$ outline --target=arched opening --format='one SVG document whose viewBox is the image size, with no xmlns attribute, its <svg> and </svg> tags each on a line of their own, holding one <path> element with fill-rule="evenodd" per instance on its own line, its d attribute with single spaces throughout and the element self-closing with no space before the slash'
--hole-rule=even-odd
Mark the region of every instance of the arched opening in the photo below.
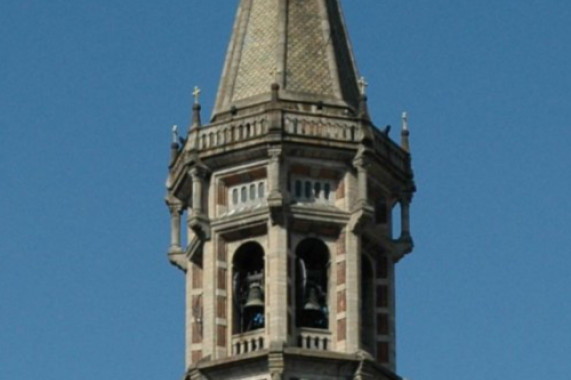
<svg viewBox="0 0 571 380">
<path fill-rule="evenodd" d="M 265 324 L 264 257 L 264 250 L 257 242 L 250 242 L 241 246 L 234 255 L 233 260 L 232 286 L 233 302 L 233 334 L 239 334 L 258 329 L 264 328 Z"/>
<path fill-rule="evenodd" d="M 315 238 L 309 238 L 302 241 L 298 246 L 296 250 L 297 267 L 296 276 L 296 323 L 298 327 L 305 327 L 327 329 L 329 324 L 328 317 L 328 288 L 329 252 L 327 247 L 323 241 Z"/>
<path fill-rule="evenodd" d="M 361 336 L 361 340 L 363 348 L 372 354 L 374 354 L 375 342 L 375 334 L 376 336 L 375 325 L 374 288 L 374 276 L 372 262 L 367 256 L 362 255 L 361 266 Z"/>
</svg>

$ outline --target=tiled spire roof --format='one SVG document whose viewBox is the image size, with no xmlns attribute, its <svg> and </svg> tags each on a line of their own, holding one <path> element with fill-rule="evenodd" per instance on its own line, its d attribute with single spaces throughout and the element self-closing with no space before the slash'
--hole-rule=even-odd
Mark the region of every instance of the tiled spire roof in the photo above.
<svg viewBox="0 0 571 380">
<path fill-rule="evenodd" d="M 359 92 L 357 80 L 357 71 L 338 0 L 241 0 L 237 15 L 231 40 L 226 59 L 213 114 L 213 119 L 235 107 L 239 109 L 269 101 L 271 96 L 271 83 L 280 84 L 280 98 L 300 102 L 318 102 L 350 108 L 354 111 L 359 105 Z"/>
</svg>

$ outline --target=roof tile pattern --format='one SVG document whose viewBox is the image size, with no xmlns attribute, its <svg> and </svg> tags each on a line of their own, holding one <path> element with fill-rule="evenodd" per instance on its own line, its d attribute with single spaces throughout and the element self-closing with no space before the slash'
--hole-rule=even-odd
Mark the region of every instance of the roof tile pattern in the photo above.
<svg viewBox="0 0 571 380">
<path fill-rule="evenodd" d="M 319 5 L 316 0 L 290 0 L 288 6 L 286 77 L 286 89 L 293 92 L 316 94 L 326 96 L 333 96 L 333 86 L 331 73 L 327 59 L 327 45 L 331 43 L 330 38 L 326 37 L 321 26 L 321 21 Z"/>
<path fill-rule="evenodd" d="M 270 88 L 272 72 L 276 69 L 277 64 L 276 47 L 278 36 L 276 25 L 278 20 L 278 12 L 276 4 L 277 0 L 252 0 L 252 6 L 248 22 L 248 26 L 242 44 L 241 57 L 233 93 L 233 101 L 241 100 L 253 96 L 269 92 Z"/>
<path fill-rule="evenodd" d="M 357 73 L 340 6 L 340 0 L 240 0 L 240 5 L 220 84 L 212 119 L 215 120 L 220 115 L 228 116 L 231 109 L 240 111 L 271 100 L 271 86 L 275 81 L 280 87 L 280 98 L 292 102 L 324 102 L 332 105 L 356 109 L 359 102 L 359 94 L 357 80 Z"/>
</svg>

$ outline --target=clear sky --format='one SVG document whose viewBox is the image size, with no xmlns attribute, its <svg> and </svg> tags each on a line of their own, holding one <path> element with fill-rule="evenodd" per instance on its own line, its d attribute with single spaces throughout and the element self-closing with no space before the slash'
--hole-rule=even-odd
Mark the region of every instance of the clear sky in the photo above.
<svg viewBox="0 0 571 380">
<path fill-rule="evenodd" d="M 164 201 L 171 124 L 188 125 L 192 86 L 201 86 L 206 117 L 210 114 L 238 1 L 1 0 L 0 9 L 0 379 L 92 380 L 109 379 L 180 379 L 183 372 L 183 275 L 167 262 L 169 220 Z M 371 114 L 377 126 L 392 124 L 394 138 L 402 110 L 409 111 L 414 168 L 418 189 L 412 208 L 412 227 L 417 249 L 397 266 L 398 373 L 410 379 L 568 379 L 571 372 L 571 297 L 570 154 L 571 132 L 571 3 L 567 0 L 344 0 L 344 8 L 360 71 L 368 79 Z"/>
</svg>

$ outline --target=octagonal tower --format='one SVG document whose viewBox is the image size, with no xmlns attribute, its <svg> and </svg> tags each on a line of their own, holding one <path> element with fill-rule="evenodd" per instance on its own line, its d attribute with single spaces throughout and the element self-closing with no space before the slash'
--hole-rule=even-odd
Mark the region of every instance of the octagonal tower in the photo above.
<svg viewBox="0 0 571 380">
<path fill-rule="evenodd" d="M 395 372 L 395 327 L 394 264 L 413 249 L 409 223 L 409 206 L 415 189 L 408 145 L 408 126 L 404 117 L 401 145 L 391 141 L 387 131 L 378 131 L 368 116 L 364 80 L 359 79 L 338 0 L 241 0 L 210 124 L 202 125 L 198 101 L 193 108 L 193 121 L 182 144 L 173 140 L 166 198 L 171 214 L 171 243 L 168 258 L 186 274 L 186 379 L 399 379 Z M 187 234 L 183 247 L 181 233 Z"/>
</svg>

